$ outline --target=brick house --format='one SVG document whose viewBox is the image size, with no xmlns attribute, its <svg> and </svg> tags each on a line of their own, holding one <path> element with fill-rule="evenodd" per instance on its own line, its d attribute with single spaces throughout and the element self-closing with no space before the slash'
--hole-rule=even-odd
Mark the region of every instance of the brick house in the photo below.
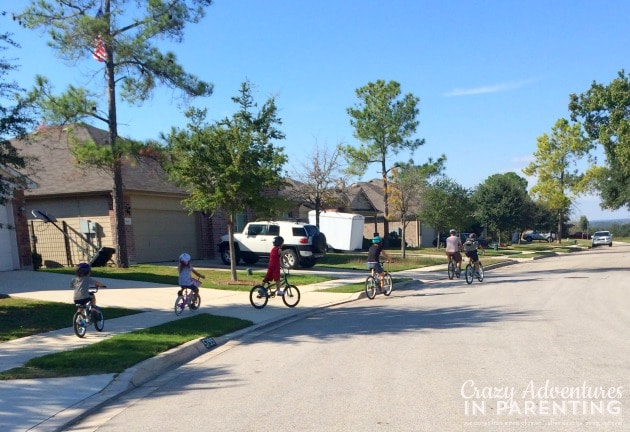
<svg viewBox="0 0 630 432">
<path fill-rule="evenodd" d="M 31 242 L 34 251 L 41 254 L 45 266 L 65 266 L 88 260 L 95 247 L 115 247 L 115 223 L 112 198 L 113 178 L 104 171 L 93 168 L 86 170 L 77 166 L 71 150 L 73 135 L 79 142 L 92 141 L 98 145 L 108 145 L 108 132 L 88 125 L 74 125 L 71 136 L 65 127 L 45 125 L 29 136 L 29 141 L 12 140 L 12 145 L 25 157 L 29 159 L 29 177 L 39 184 L 38 188 L 24 191 L 24 213 L 28 221 Z M 199 212 L 189 213 L 180 202 L 187 196 L 187 192 L 173 184 L 155 160 L 146 157 L 124 159 L 122 168 L 124 213 L 125 217 L 127 250 L 130 263 L 162 262 L 173 261 L 183 251 L 189 252 L 194 259 L 213 259 L 221 226 L 214 225 L 209 217 Z M 33 216 L 32 210 L 39 210 L 57 218 L 55 223 L 47 223 Z M 84 241 L 91 243 L 89 249 Z"/>
</svg>

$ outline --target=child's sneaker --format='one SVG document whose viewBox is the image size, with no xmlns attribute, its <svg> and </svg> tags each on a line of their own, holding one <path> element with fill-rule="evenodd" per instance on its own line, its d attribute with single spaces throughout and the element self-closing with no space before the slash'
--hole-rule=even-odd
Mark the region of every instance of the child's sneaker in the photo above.
<svg viewBox="0 0 630 432">
<path fill-rule="evenodd" d="M 276 295 L 281 297 L 282 296 L 284 295 L 284 291 L 282 290 L 277 290 L 276 293 Z"/>
</svg>

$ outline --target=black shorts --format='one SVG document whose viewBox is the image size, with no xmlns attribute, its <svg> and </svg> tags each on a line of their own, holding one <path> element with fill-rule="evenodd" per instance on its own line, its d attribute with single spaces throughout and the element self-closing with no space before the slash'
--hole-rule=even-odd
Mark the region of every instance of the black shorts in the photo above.
<svg viewBox="0 0 630 432">
<path fill-rule="evenodd" d="M 93 301 L 94 297 L 93 295 L 90 295 L 90 297 L 76 300 L 74 300 L 74 303 L 77 305 L 82 305 L 84 306 L 89 302 Z"/>
<path fill-rule="evenodd" d="M 470 258 L 471 258 L 472 261 L 475 262 L 479 261 L 477 250 L 472 250 L 474 251 L 466 251 L 466 256 Z"/>
</svg>

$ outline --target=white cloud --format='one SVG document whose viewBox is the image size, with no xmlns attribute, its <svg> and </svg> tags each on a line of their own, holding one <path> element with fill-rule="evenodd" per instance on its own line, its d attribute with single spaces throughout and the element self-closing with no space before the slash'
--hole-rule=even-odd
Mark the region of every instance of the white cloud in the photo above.
<svg viewBox="0 0 630 432">
<path fill-rule="evenodd" d="M 472 88 L 458 88 L 454 89 L 449 92 L 443 94 L 448 97 L 461 96 L 466 96 L 484 94 L 504 92 L 516 89 L 524 86 L 534 81 L 533 79 L 532 79 L 509 83 L 502 83 Z"/>
</svg>

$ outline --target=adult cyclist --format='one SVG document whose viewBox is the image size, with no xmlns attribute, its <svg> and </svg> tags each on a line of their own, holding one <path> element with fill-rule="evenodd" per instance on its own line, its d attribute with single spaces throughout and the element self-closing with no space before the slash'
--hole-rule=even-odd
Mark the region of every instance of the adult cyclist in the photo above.
<svg viewBox="0 0 630 432">
<path fill-rule="evenodd" d="M 479 276 L 479 259 L 477 250 L 481 248 L 483 252 L 483 247 L 478 243 L 475 233 L 471 233 L 464 243 L 463 246 L 466 256 L 470 258 L 474 265 L 475 276 Z"/>
<path fill-rule="evenodd" d="M 462 244 L 460 236 L 459 236 L 454 228 L 449 231 L 450 236 L 446 238 L 446 249 L 445 249 L 449 264 L 454 259 L 456 263 L 456 275 L 459 279 L 461 273 L 461 269 L 462 257 L 460 252 L 462 249 Z"/>
<path fill-rule="evenodd" d="M 383 250 L 382 238 L 378 235 L 374 235 L 372 242 L 372 246 L 368 249 L 367 266 L 368 269 L 374 269 L 378 273 L 381 287 L 383 286 L 384 270 L 380 263 L 380 258 L 381 254 L 385 257 L 388 262 L 394 262 L 389 256 L 386 251 Z"/>
</svg>

